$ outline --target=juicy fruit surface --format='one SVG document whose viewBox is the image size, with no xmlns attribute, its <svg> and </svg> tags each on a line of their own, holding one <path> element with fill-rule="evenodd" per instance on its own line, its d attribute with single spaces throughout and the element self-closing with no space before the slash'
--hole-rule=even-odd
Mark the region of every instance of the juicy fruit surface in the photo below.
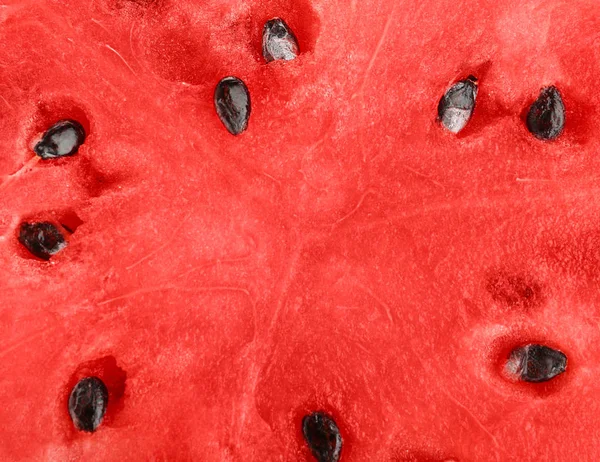
<svg viewBox="0 0 600 462">
<path fill-rule="evenodd" d="M 0 152 L 1 190 L 0 421 L 2 460 L 189 460 L 218 461 L 312 460 L 302 434 L 302 417 L 320 409 L 333 417 L 344 440 L 341 461 L 479 461 L 597 460 L 600 455 L 599 305 L 600 259 L 598 183 L 600 140 L 600 12 L 595 1 L 385 1 L 281 0 L 244 2 L 171 0 L 9 1 L 0 6 Z M 504 377 L 504 363 L 515 346 L 541 343 L 568 355 L 568 371 L 545 383 L 516 383 Z M 44 262 L 25 256 L 16 238 L 21 221 L 59 220 L 64 216 L 78 224 L 65 249 Z M 93 434 L 76 431 L 68 414 L 68 395 L 78 379 L 96 375 L 108 386 L 108 406 L 102 424 Z M 212 106 L 215 84 L 230 74 L 245 81 L 252 96 L 252 114 L 247 131 L 235 138 L 224 129 Z M 471 74 L 478 78 L 477 104 L 470 122 L 457 136 L 442 129 L 436 119 L 438 102 L 449 86 Z M 543 87 L 557 86 L 567 111 L 565 129 L 557 139 L 546 143 L 529 134 L 524 118 Z M 75 156 L 29 165 L 35 143 L 54 122 L 67 119 L 79 120 L 88 136 Z M 265 63 L 260 49 L 263 26 L 272 17 L 283 17 L 297 36 L 301 53 L 294 61 Z"/>
</svg>

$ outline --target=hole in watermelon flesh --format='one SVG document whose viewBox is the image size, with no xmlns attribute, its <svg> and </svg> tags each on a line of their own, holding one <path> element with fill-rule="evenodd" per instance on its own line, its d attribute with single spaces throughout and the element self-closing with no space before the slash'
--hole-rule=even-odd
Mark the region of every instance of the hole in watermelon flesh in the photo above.
<svg viewBox="0 0 600 462">
<path fill-rule="evenodd" d="M 70 233 L 74 233 L 78 227 L 84 223 L 76 213 L 72 210 L 68 210 L 63 212 L 58 220 L 62 227 Z"/>
<path fill-rule="evenodd" d="M 496 303 L 506 307 L 515 307 L 532 308 L 541 306 L 545 299 L 541 284 L 532 277 L 528 275 L 520 273 L 516 274 L 510 274 L 505 271 L 493 271 L 487 278 L 486 285 L 486 289 Z"/>
<path fill-rule="evenodd" d="M 118 413 L 123 407 L 123 398 L 125 391 L 127 376 L 126 372 L 118 365 L 115 357 L 109 355 L 97 359 L 88 361 L 80 364 L 74 373 L 70 378 L 65 388 L 65 408 L 68 409 L 68 398 L 72 390 L 80 380 L 86 377 L 96 377 L 104 383 L 108 391 L 108 405 L 102 421 L 102 426 L 110 426 Z M 70 425 L 73 432 L 78 433 L 74 426 Z M 67 412 L 65 418 L 70 420 L 70 416 Z"/>
<path fill-rule="evenodd" d="M 530 344 L 522 347 L 515 348 L 511 353 L 506 364 L 507 371 L 510 375 L 526 382 L 532 382 L 536 383 L 548 381 L 565 372 L 567 368 L 567 358 L 565 354 L 558 350 L 543 345 L 535 344 Z"/>
<path fill-rule="evenodd" d="M 33 152 L 35 146 L 42 138 L 43 134 L 47 132 L 53 125 L 62 120 L 70 120 L 74 121 L 82 127 L 87 138 L 91 132 L 91 123 L 87 115 L 87 111 L 73 100 L 69 98 L 61 96 L 57 96 L 38 103 L 31 128 L 30 143 Z"/>
<path fill-rule="evenodd" d="M 74 120 L 68 119 L 61 120 L 52 125 L 44 134 L 40 141 L 35 145 L 34 150 L 36 154 L 45 160 L 69 156 L 76 154 L 79 148 L 85 141 L 86 134 L 80 123 Z"/>
<path fill-rule="evenodd" d="M 570 334 L 558 326 L 553 329 L 542 330 L 536 322 L 529 322 L 538 310 L 534 310 L 526 313 L 518 312 L 513 315 L 505 310 L 498 313 L 496 322 L 483 324 L 478 327 L 472 327 L 469 337 L 464 340 L 465 349 L 457 358 L 457 367 L 465 370 L 470 376 L 491 383 L 499 392 L 521 397 L 519 399 L 546 399 L 567 389 L 577 377 L 579 360 L 576 351 L 564 347 L 570 340 Z M 528 345 L 544 345 L 563 352 L 568 358 L 568 373 L 562 373 L 547 381 L 534 383 L 522 380 L 515 371 L 516 367 L 506 367 L 513 351 Z M 538 314 L 544 319 L 543 313 Z"/>
<path fill-rule="evenodd" d="M 90 197 L 98 197 L 119 187 L 122 183 L 131 178 L 127 178 L 120 172 L 106 171 L 106 166 L 101 165 L 101 160 L 86 156 L 80 158 L 77 165 L 78 169 L 77 173 L 79 180 L 85 187 Z"/>
<path fill-rule="evenodd" d="M 58 227 L 51 222 L 46 221 L 42 222 L 23 222 L 19 228 L 18 235 L 18 239 L 25 249 L 29 251 L 31 255 L 43 260 L 48 260 L 54 255 L 64 249 L 67 245 L 64 235 Z"/>
<path fill-rule="evenodd" d="M 78 382 L 73 389 L 69 397 L 69 413 L 74 424 L 77 429 L 86 432 L 92 433 L 99 427 L 105 414 L 108 403 L 108 391 L 104 383 L 98 377 L 85 377 Z"/>
<path fill-rule="evenodd" d="M 280 18 L 273 18 L 265 23 L 263 34 L 263 56 L 268 63 L 275 60 L 292 60 L 297 57 L 299 50 L 297 39 L 289 26 Z"/>
</svg>

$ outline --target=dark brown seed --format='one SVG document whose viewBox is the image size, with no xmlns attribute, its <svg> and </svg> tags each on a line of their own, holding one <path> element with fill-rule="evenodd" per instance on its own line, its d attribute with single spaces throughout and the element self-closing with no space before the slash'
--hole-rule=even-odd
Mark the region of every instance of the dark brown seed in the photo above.
<svg viewBox="0 0 600 462">
<path fill-rule="evenodd" d="M 303 432 L 305 440 L 313 455 L 318 462 L 337 462 L 340 458 L 343 441 L 339 429 L 333 419 L 323 412 L 315 412 L 308 415 L 303 418 Z"/>
<path fill-rule="evenodd" d="M 273 18 L 265 23 L 263 30 L 262 44 L 263 56 L 268 63 L 275 60 L 293 60 L 298 56 L 299 52 L 298 42 L 296 37 L 285 21 L 279 18 Z"/>
<path fill-rule="evenodd" d="M 528 382 L 544 382 L 552 379 L 565 371 L 567 366 L 567 358 L 565 354 L 559 351 L 543 345 L 534 344 L 530 344 L 525 346 L 517 348 L 512 351 L 507 363 L 507 369 L 511 374 L 515 374 L 520 380 Z"/>
<path fill-rule="evenodd" d="M 97 377 L 87 377 L 80 380 L 75 386 L 71 392 L 68 404 L 68 409 L 72 420 L 76 428 L 82 431 L 89 432 L 94 432 L 102 422 L 108 403 L 108 390 L 104 383 Z"/>
<path fill-rule="evenodd" d="M 53 255 L 65 248 L 67 244 L 60 230 L 53 224 L 49 222 L 36 222 L 34 223 L 22 223 L 20 227 L 18 239 L 21 244 L 26 248 L 35 256 L 42 259 L 47 260 Z"/>
<path fill-rule="evenodd" d="M 542 89 L 536 101 L 530 107 L 527 117 L 527 126 L 529 131 L 537 138 L 543 140 L 552 140 L 558 137 L 562 133 L 565 123 L 565 108 L 560 94 L 556 87 L 550 86 Z"/>
<path fill-rule="evenodd" d="M 86 135 L 83 127 L 79 122 L 72 120 L 62 120 L 53 125 L 43 136 L 41 140 L 35 145 L 34 150 L 38 156 L 44 159 L 51 159 L 74 155 L 78 150 L 80 146 L 84 143 Z"/>
<path fill-rule="evenodd" d="M 216 111 L 222 123 L 231 134 L 238 135 L 247 129 L 251 108 L 250 94 L 245 84 L 239 79 L 235 77 L 226 77 L 219 82 L 215 90 L 214 101 Z"/>
<path fill-rule="evenodd" d="M 438 119 L 444 127 L 453 133 L 458 133 L 466 126 L 474 111 L 478 89 L 477 79 L 473 76 L 468 76 L 466 79 L 458 81 L 448 89 L 439 102 L 438 107 Z"/>
</svg>

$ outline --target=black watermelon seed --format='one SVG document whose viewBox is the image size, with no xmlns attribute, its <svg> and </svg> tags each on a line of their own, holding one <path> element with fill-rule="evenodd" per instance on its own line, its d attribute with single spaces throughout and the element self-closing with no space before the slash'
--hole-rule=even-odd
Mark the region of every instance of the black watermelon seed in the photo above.
<svg viewBox="0 0 600 462">
<path fill-rule="evenodd" d="M 235 77 L 226 77 L 219 82 L 215 90 L 214 97 L 214 102 L 217 113 L 222 123 L 231 134 L 238 135 L 247 129 L 251 108 L 250 94 L 245 84 L 239 79 Z"/>
<path fill-rule="evenodd" d="M 58 122 L 45 132 L 41 140 L 35 145 L 34 150 L 38 156 L 44 159 L 51 159 L 74 155 L 78 150 L 80 146 L 84 143 L 86 135 L 83 127 L 79 122 L 72 120 L 63 120 Z"/>
<path fill-rule="evenodd" d="M 296 37 L 285 21 L 279 18 L 273 18 L 265 23 L 263 31 L 262 42 L 262 47 L 264 59 L 268 62 L 276 60 L 293 60 L 299 55 L 299 45 Z"/>
<path fill-rule="evenodd" d="M 472 115 L 474 110 L 478 89 L 477 79 L 473 76 L 468 76 L 466 79 L 458 81 L 448 89 L 439 102 L 438 107 L 438 119 L 444 127 L 453 133 L 458 133 L 466 126 Z"/>
<path fill-rule="evenodd" d="M 542 89 L 536 101 L 530 106 L 526 121 L 528 130 L 537 138 L 543 140 L 552 140 L 558 137 L 563 131 L 565 123 L 565 108 L 560 94 L 557 88 L 553 86 L 549 86 Z"/>
<path fill-rule="evenodd" d="M 76 428 L 82 431 L 89 432 L 94 432 L 101 423 L 107 408 L 108 400 L 108 390 L 104 383 L 97 377 L 87 377 L 80 380 L 74 387 L 69 398 L 68 407 L 71 418 Z"/>
<path fill-rule="evenodd" d="M 314 412 L 304 417 L 302 424 L 304 437 L 313 455 L 318 462 L 337 462 L 340 458 L 343 441 L 338 427 L 332 418 L 323 412 Z"/>
<path fill-rule="evenodd" d="M 61 231 L 53 224 L 49 222 L 37 222 L 33 223 L 22 223 L 20 227 L 18 238 L 19 242 L 37 257 L 45 260 L 49 260 L 51 256 L 65 248 L 67 244 Z"/>
<path fill-rule="evenodd" d="M 530 344 L 525 346 L 517 348 L 512 351 L 507 364 L 507 369 L 518 376 L 520 380 L 528 382 L 545 382 L 565 372 L 567 365 L 567 358 L 565 354 L 559 351 L 543 345 L 534 344 Z"/>
</svg>

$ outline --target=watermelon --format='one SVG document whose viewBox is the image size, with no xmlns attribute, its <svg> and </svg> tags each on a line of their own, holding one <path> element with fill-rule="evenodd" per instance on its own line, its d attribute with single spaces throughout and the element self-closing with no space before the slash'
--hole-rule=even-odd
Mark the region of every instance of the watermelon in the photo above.
<svg viewBox="0 0 600 462">
<path fill-rule="evenodd" d="M 15 461 L 495 461 L 592 461 L 600 459 L 600 225 L 597 193 L 600 164 L 600 9 L 594 0 L 439 0 L 435 1 L 329 0 L 6 0 L 0 7 L 0 260 L 2 267 L 0 317 L 0 460 Z"/>
</svg>

